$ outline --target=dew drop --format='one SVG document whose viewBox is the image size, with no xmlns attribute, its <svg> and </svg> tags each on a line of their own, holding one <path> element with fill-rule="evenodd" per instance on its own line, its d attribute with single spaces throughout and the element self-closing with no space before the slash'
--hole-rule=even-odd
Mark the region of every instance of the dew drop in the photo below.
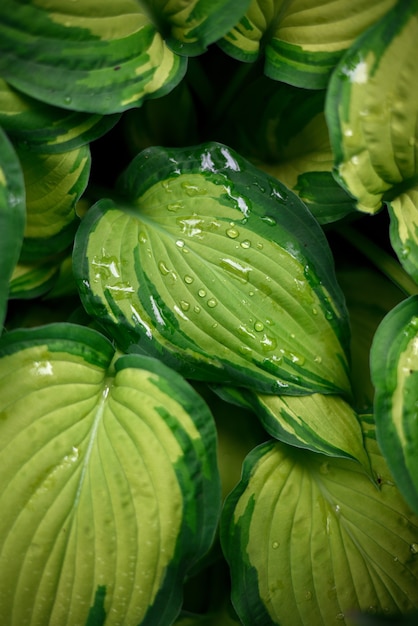
<svg viewBox="0 0 418 626">
<path fill-rule="evenodd" d="M 322 357 L 318 355 L 314 357 L 314 362 L 320 364 L 322 361 Z"/>
<path fill-rule="evenodd" d="M 207 302 L 208 307 L 212 308 L 216 307 L 217 303 L 217 300 L 214 298 L 210 298 Z"/>
<path fill-rule="evenodd" d="M 410 546 L 410 552 L 415 555 L 416 554 L 418 554 L 418 543 L 412 543 Z"/>
<path fill-rule="evenodd" d="M 184 278 L 184 282 L 187 284 L 192 284 L 194 280 L 194 278 L 193 277 L 189 275 L 185 275 Z"/>
<path fill-rule="evenodd" d="M 69 96 L 66 96 L 64 99 L 64 103 L 67 105 L 71 104 L 72 100 L 73 99 Z"/>
<path fill-rule="evenodd" d="M 341 509 L 339 505 L 335 505 L 334 510 L 337 515 L 337 516 L 341 515 Z"/>
<path fill-rule="evenodd" d="M 274 350 L 277 346 L 277 342 L 275 338 L 268 337 L 265 333 L 260 341 L 260 344 L 263 351 L 264 352 L 268 352 Z"/>
<path fill-rule="evenodd" d="M 318 314 L 318 310 L 314 307 L 312 309 L 312 313 L 313 315 L 317 315 Z"/>
<path fill-rule="evenodd" d="M 343 133 L 345 137 L 352 137 L 353 135 L 353 130 L 350 128 L 347 129 L 343 131 L 345 132 Z"/>
<path fill-rule="evenodd" d="M 184 300 L 181 300 L 180 302 L 180 306 L 183 311 L 188 311 L 190 307 L 190 303 Z"/>
<path fill-rule="evenodd" d="M 230 228 L 226 230 L 226 232 L 227 236 L 232 239 L 236 239 L 239 235 L 239 231 L 237 229 L 233 228 Z"/>
<path fill-rule="evenodd" d="M 328 310 L 327 312 L 326 310 L 325 316 L 327 320 L 332 320 L 333 318 L 334 317 L 332 312 Z"/>
<path fill-rule="evenodd" d="M 241 247 L 245 249 L 249 249 L 251 246 L 251 242 L 248 240 L 243 240 L 240 245 L 241 245 Z"/>
<path fill-rule="evenodd" d="M 256 322 L 254 325 L 254 330 L 258 332 L 259 332 L 263 331 L 264 327 L 263 323 L 259 322 Z"/>
<path fill-rule="evenodd" d="M 185 243 L 184 240 L 178 239 L 180 240 L 176 240 L 176 246 L 180 248 L 184 248 Z"/>
<path fill-rule="evenodd" d="M 274 549 L 278 549 L 279 545 L 279 542 L 275 541 L 272 544 L 272 548 Z"/>
<path fill-rule="evenodd" d="M 309 591 L 308 590 L 305 594 L 305 599 L 307 600 L 311 600 L 312 598 L 312 593 Z"/>
<path fill-rule="evenodd" d="M 167 266 L 164 261 L 160 261 L 158 264 L 158 268 L 161 274 L 164 276 L 168 275 L 170 273 L 170 269 Z"/>
<path fill-rule="evenodd" d="M 167 210 L 170 212 L 176 212 L 184 208 L 184 207 L 183 203 L 179 202 L 174 202 L 176 203 L 169 203 L 167 206 Z"/>
<path fill-rule="evenodd" d="M 259 250 L 262 250 L 264 246 L 263 247 L 263 243 L 259 242 L 256 244 L 256 248 Z"/>
<path fill-rule="evenodd" d="M 206 291 L 204 289 L 200 289 L 198 292 L 198 296 L 202 298 L 206 296 Z"/>
<path fill-rule="evenodd" d="M 252 352 L 251 348 L 247 346 L 243 345 L 242 344 L 239 348 L 239 352 L 244 356 L 248 357 Z"/>
<path fill-rule="evenodd" d="M 338 613 L 336 616 L 336 620 L 341 621 L 345 619 L 344 613 Z"/>
<path fill-rule="evenodd" d="M 200 306 L 196 305 L 193 310 L 194 310 L 194 312 L 198 314 L 200 312 L 201 308 Z"/>
<path fill-rule="evenodd" d="M 139 243 L 143 243 L 142 244 L 147 242 L 147 237 L 145 232 L 144 231 L 140 231 L 138 237 L 138 239 Z"/>
<path fill-rule="evenodd" d="M 270 216 L 264 216 L 260 218 L 262 219 L 261 220 L 270 226 L 275 226 L 276 224 L 276 222 L 274 218 Z"/>
</svg>

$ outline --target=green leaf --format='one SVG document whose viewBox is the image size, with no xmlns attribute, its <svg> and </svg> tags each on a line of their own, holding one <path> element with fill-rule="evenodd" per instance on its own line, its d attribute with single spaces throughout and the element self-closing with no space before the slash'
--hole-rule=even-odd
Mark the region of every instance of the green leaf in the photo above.
<svg viewBox="0 0 418 626">
<path fill-rule="evenodd" d="M 418 210 L 418 185 L 399 195 L 393 200 L 387 203 L 390 219 L 390 238 L 393 248 L 406 272 L 418 283 L 418 220 L 417 216 Z"/>
<path fill-rule="evenodd" d="M 32 150 L 44 153 L 61 152 L 75 149 L 96 139 L 108 132 L 116 123 L 120 117 L 116 114 L 107 116 L 79 113 L 51 106 L 24 95 L 11 87 L 4 80 L 0 79 L 0 123 L 14 142 L 21 142 Z"/>
<path fill-rule="evenodd" d="M 0 126 L 0 334 L 1 334 L 6 313 L 9 288 L 9 281 L 19 257 L 25 226 L 25 192 L 23 175 L 17 155 L 12 145 Z"/>
<path fill-rule="evenodd" d="M 351 336 L 351 379 L 353 391 L 354 405 L 358 411 L 363 412 L 372 408 L 374 395 L 374 388 L 371 381 L 369 356 L 374 335 L 380 323 L 388 312 L 405 297 L 404 293 L 394 284 L 379 272 L 373 269 L 361 266 L 340 270 L 337 274 L 338 281 L 344 293 L 350 318 Z"/>
<path fill-rule="evenodd" d="M 214 422 L 205 403 L 180 376 L 155 360 L 137 355 L 114 357 L 114 348 L 102 335 L 90 329 L 69 324 L 56 324 L 35 329 L 12 331 L 0 341 L 0 497 L 2 513 L 0 524 L 0 621 L 11 626 L 27 624 L 101 624 L 104 612 L 108 626 L 119 624 L 164 625 L 173 622 L 181 604 L 183 578 L 187 569 L 209 549 L 215 531 L 220 503 L 219 477 L 216 466 L 216 444 Z"/>
<path fill-rule="evenodd" d="M 336 0 L 331 3 L 325 0 L 295 0 L 288 2 L 281 0 L 253 0 L 246 14 L 219 44 L 226 52 L 235 58 L 244 61 L 255 61 L 263 50 L 265 57 L 265 74 L 273 79 L 306 88 L 320 89 L 326 87 L 329 76 L 343 53 L 360 34 L 381 17 L 394 5 L 395 0 L 353 0 L 348 8 L 345 0 Z"/>
<path fill-rule="evenodd" d="M 280 83 L 276 83 L 265 77 L 259 77 L 243 89 L 233 104 L 229 107 L 222 130 L 228 144 L 232 146 L 262 169 L 275 177 L 299 195 L 320 223 L 328 223 L 339 219 L 354 210 L 352 199 L 333 178 L 332 173 L 334 159 L 330 143 L 328 130 L 324 114 L 324 92 L 309 92 Z"/>
<path fill-rule="evenodd" d="M 9 299 L 30 299 L 44 294 L 51 289 L 57 279 L 59 271 L 59 261 L 55 258 L 49 258 L 38 263 L 28 264 L 17 263 L 10 279 L 9 294 Z"/>
<path fill-rule="evenodd" d="M 313 394 L 305 396 L 286 396 L 254 394 L 248 395 L 252 401 L 252 407 L 257 414 L 267 432 L 272 436 L 285 443 L 331 456 L 348 458 L 356 460 L 362 464 L 368 472 L 370 463 L 363 444 L 363 438 L 359 420 L 354 410 L 340 396 L 327 396 L 319 394 Z"/>
<path fill-rule="evenodd" d="M 169 3 L 164 0 L 148 0 L 145 4 L 151 5 L 155 18 L 160 20 L 166 33 L 168 45 L 179 54 L 193 56 L 204 52 L 208 46 L 221 38 L 234 26 L 247 10 L 251 0 L 187 0 L 175 0 Z"/>
<path fill-rule="evenodd" d="M 69 0 L 38 0 L 35 4 L 15 0 L 3 0 L 0 6 L 0 76 L 22 92 L 49 104 L 77 111 L 106 114 L 122 111 L 141 104 L 146 98 L 162 96 L 170 90 L 182 79 L 188 60 L 177 55 L 168 48 L 152 15 L 153 3 L 133 0 L 84 0 L 80 3 Z"/>
<path fill-rule="evenodd" d="M 25 181 L 27 204 L 27 209 L 25 236 L 21 253 L 21 262 L 30 263 L 62 251 L 72 244 L 79 220 L 75 211 L 76 204 L 87 186 L 90 170 L 90 147 L 86 145 L 70 151 L 54 154 L 33 153 L 22 147 L 18 149 L 18 155 L 21 163 Z"/>
<path fill-rule="evenodd" d="M 412 508 L 418 513 L 418 433 L 416 425 L 417 419 L 418 391 L 418 295 L 408 298 L 392 309 L 379 326 L 372 345 L 371 356 L 371 372 L 375 390 L 375 401 L 374 406 L 378 441 L 401 491 Z"/>
<path fill-rule="evenodd" d="M 121 178 L 119 188 L 127 200 L 118 202 L 103 200 L 90 209 L 76 236 L 73 265 L 82 300 L 87 312 L 104 324 L 123 350 L 139 350 L 158 356 L 191 378 L 203 378 L 215 382 L 243 384 L 267 393 L 349 392 L 345 351 L 349 334 L 345 306 L 335 277 L 332 258 L 323 232 L 302 203 L 282 184 L 258 170 L 225 145 L 211 143 L 189 149 L 150 148 L 136 157 Z"/>
<path fill-rule="evenodd" d="M 346 459 L 334 459 L 274 442 L 261 445 L 248 456 L 244 466 L 242 481 L 226 501 L 221 522 L 221 538 L 224 551 L 231 568 L 233 603 L 242 623 L 249 626 L 255 624 L 289 626 L 327 626 L 334 623 L 351 624 L 350 615 L 357 610 L 394 614 L 405 613 L 418 606 L 418 519 L 408 507 L 393 482 L 371 431 L 366 437 L 367 447 L 380 487 L 376 487 L 359 465 Z"/>
<path fill-rule="evenodd" d="M 335 174 L 338 180 L 357 201 L 358 209 L 371 214 L 377 212 L 390 191 L 390 199 L 415 184 L 418 175 L 417 162 L 418 126 L 417 122 L 418 74 L 414 58 L 418 33 L 418 0 L 401 0 L 378 22 L 356 41 L 343 58 L 330 80 L 327 96 L 326 111 L 335 158 Z"/>
</svg>

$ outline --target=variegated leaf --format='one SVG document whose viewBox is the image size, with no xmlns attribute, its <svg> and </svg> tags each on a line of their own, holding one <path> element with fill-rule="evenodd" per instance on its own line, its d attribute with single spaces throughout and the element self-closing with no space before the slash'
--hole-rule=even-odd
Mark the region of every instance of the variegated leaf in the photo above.
<svg viewBox="0 0 418 626">
<path fill-rule="evenodd" d="M 358 210 L 373 214 L 380 209 L 385 199 L 392 199 L 410 187 L 416 185 L 418 154 L 418 105 L 418 72 L 415 60 L 416 43 L 418 35 L 418 0 L 400 0 L 390 12 L 354 43 L 344 57 L 332 77 L 328 87 L 326 111 L 332 146 L 335 156 L 335 175 L 339 181 L 357 201 Z"/>
<path fill-rule="evenodd" d="M 88 328 L 67 324 L 55 324 L 35 329 L 12 331 L 0 341 L 0 499 L 2 514 L 0 520 L 0 621 L 9 626 L 96 624 L 135 626 L 165 626 L 175 619 L 181 604 L 183 578 L 187 569 L 209 549 L 215 531 L 220 503 L 219 477 L 216 466 L 215 424 L 206 405 L 185 381 L 156 360 L 136 355 L 115 356 L 113 346 L 102 335 Z"/>
<path fill-rule="evenodd" d="M 233 604 L 244 626 L 258 624 L 288 626 L 328 626 L 333 623 L 353 626 L 354 613 L 365 612 L 382 613 L 387 617 L 409 612 L 418 608 L 418 517 L 409 508 L 395 485 L 374 438 L 372 424 L 365 440 L 379 488 L 370 479 L 360 465 L 346 459 L 335 459 L 275 442 L 269 442 L 256 448 L 246 459 L 241 482 L 227 500 L 223 512 L 221 527 L 222 546 L 231 568 Z"/>
<path fill-rule="evenodd" d="M 88 313 L 100 320 L 123 349 L 141 350 L 159 356 L 192 378 L 202 378 L 225 383 L 244 384 L 267 393 L 349 392 L 348 370 L 345 349 L 348 339 L 348 326 L 344 302 L 335 279 L 332 257 L 323 232 L 298 198 L 276 180 L 263 173 L 222 144 L 211 143 L 190 149 L 148 149 L 137 156 L 121 178 L 119 189 L 127 201 L 100 200 L 86 215 L 77 234 L 74 252 L 74 269 L 83 302 Z"/>
<path fill-rule="evenodd" d="M 24 175 L 27 201 L 26 208 L 26 220 L 25 237 L 21 253 L 21 259 L 23 263 L 34 262 L 61 251 L 72 244 L 79 220 L 75 211 L 76 204 L 87 186 L 90 170 L 90 146 L 84 145 L 74 150 L 55 154 L 32 153 L 27 148 L 19 147 L 18 152 Z"/>
<path fill-rule="evenodd" d="M 390 217 L 390 237 L 392 245 L 401 263 L 410 276 L 418 283 L 418 186 L 416 185 L 398 196 L 391 201 L 387 203 Z"/>
<path fill-rule="evenodd" d="M 14 142 L 20 142 L 29 147 L 31 151 L 38 151 L 43 153 L 62 152 L 75 149 L 92 141 L 108 132 L 116 123 L 120 117 L 116 114 L 107 116 L 79 113 L 58 108 L 34 99 L 21 93 L 0 79 L 0 123 Z"/>
<path fill-rule="evenodd" d="M 219 42 L 222 48 L 232 56 L 243 61 L 254 61 L 259 55 L 261 49 L 265 54 L 265 73 L 272 79 L 307 88 L 324 88 L 332 71 L 343 53 L 360 34 L 381 17 L 395 4 L 395 0 L 354 0 L 348 5 L 346 0 L 335 0 L 331 2 L 324 0 L 295 0 L 288 2 L 281 0 L 252 0 L 247 13 L 225 38 Z"/>
<path fill-rule="evenodd" d="M 389 312 L 380 325 L 374 338 L 371 353 L 371 372 L 375 390 L 375 401 L 374 406 L 378 441 L 401 491 L 411 506 L 418 514 L 418 430 L 417 426 L 418 416 L 418 296 L 412 296 L 399 304 Z"/>
<path fill-rule="evenodd" d="M 0 334 L 1 334 L 6 313 L 9 290 L 9 281 L 19 257 L 22 244 L 25 224 L 25 195 L 24 180 L 18 157 L 12 145 L 0 126 Z"/>
</svg>

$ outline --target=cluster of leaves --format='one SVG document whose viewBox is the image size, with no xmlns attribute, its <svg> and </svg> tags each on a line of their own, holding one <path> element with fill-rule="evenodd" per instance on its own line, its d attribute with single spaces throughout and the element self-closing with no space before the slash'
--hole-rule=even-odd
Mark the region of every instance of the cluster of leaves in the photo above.
<svg viewBox="0 0 418 626">
<path fill-rule="evenodd" d="M 418 607 L 418 81 L 415 50 L 418 33 L 418 1 L 216 0 L 2 0 L 0 7 L 0 435 L 0 622 L 6 626 L 150 626 L 248 625 L 313 626 L 410 623 Z"/>
</svg>

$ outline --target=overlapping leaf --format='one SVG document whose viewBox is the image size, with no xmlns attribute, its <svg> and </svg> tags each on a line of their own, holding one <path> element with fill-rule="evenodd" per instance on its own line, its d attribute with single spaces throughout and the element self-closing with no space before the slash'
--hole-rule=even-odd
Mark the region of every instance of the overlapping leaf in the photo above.
<svg viewBox="0 0 418 626">
<path fill-rule="evenodd" d="M 134 355 L 115 358 L 112 344 L 92 329 L 66 324 L 57 324 L 27 331 L 13 331 L 3 338 L 0 347 L 0 498 L 2 513 L 0 524 L 0 621 L 11 626 L 54 623 L 62 625 L 85 624 L 164 625 L 172 622 L 180 608 L 184 571 L 209 548 L 215 530 L 220 500 L 219 480 L 216 467 L 215 430 L 211 414 L 199 396 L 176 374 L 155 360 Z"/>
<path fill-rule="evenodd" d="M 204 52 L 208 46 L 224 36 L 240 19 L 248 8 L 251 0 L 189 0 L 185 2 L 181 0 L 176 0 L 169 2 L 165 0 L 149 0 L 144 3 L 153 9 L 155 17 L 159 20 L 167 34 L 167 40 L 171 48 L 180 54 L 195 55 Z"/>
<path fill-rule="evenodd" d="M 415 186 L 402 193 L 390 202 L 388 202 L 388 209 L 390 217 L 390 237 L 392 245 L 401 263 L 410 276 L 418 283 L 418 185 Z"/>
<path fill-rule="evenodd" d="M 380 485 L 379 490 L 357 463 L 343 459 L 334 459 L 274 442 L 262 444 L 247 457 L 241 482 L 228 499 L 224 508 L 221 529 L 223 548 L 231 568 L 234 605 L 244 625 L 262 624 L 286 626 L 327 626 L 332 623 L 351 624 L 350 615 L 357 611 L 391 614 L 406 613 L 418 607 L 418 518 L 408 507 L 394 484 L 371 430 L 365 438 L 375 474 Z"/>
<path fill-rule="evenodd" d="M 324 112 L 324 92 L 309 92 L 272 81 L 265 77 L 260 77 L 248 85 L 239 95 L 238 99 L 228 110 L 222 132 L 226 138 L 226 142 L 255 163 L 260 168 L 274 176 L 299 195 L 320 223 L 332 222 L 354 210 L 352 198 L 345 192 L 332 176 L 334 158 L 331 147 Z"/>
<path fill-rule="evenodd" d="M 21 261 L 26 262 L 37 261 L 50 255 L 62 251 L 72 243 L 79 221 L 75 211 L 76 205 L 87 184 L 90 170 L 90 151 L 89 146 L 85 145 L 73 150 L 61 153 L 51 154 L 33 153 L 27 149 L 22 147 L 17 150 L 24 174 L 27 201 L 26 208 L 26 221 L 25 238 L 21 253 Z"/>
<path fill-rule="evenodd" d="M 30 151 L 38 151 L 43 153 L 58 152 L 72 150 L 96 139 L 110 130 L 116 123 L 120 116 L 116 114 L 105 116 L 94 114 L 89 115 L 57 108 L 36 100 L 19 92 L 0 78 L 0 123 L 8 134 L 16 142 L 21 142 L 30 147 Z"/>
<path fill-rule="evenodd" d="M 358 460 L 368 471 L 369 467 L 369 461 L 363 445 L 363 438 L 359 420 L 354 410 L 340 396 L 329 396 L 318 394 L 312 394 L 305 396 L 289 396 L 254 394 L 247 394 L 252 405 L 267 432 L 278 440 L 292 445 L 335 457 L 343 457 Z"/>
<path fill-rule="evenodd" d="M 418 296 L 412 296 L 399 304 L 386 316 L 378 329 L 373 342 L 371 354 L 371 367 L 372 379 L 375 386 L 375 415 L 378 440 L 392 472 L 409 504 L 418 512 L 418 461 L 417 457 L 418 435 L 417 423 L 418 407 Z"/>
<path fill-rule="evenodd" d="M 12 145 L 0 127 L 0 335 L 1 333 L 6 312 L 9 287 L 9 281 L 19 256 L 23 238 L 25 223 L 25 192 L 23 175 L 17 155 Z"/>
<path fill-rule="evenodd" d="M 328 90 L 326 111 L 336 163 L 336 177 L 357 200 L 358 209 L 372 214 L 379 209 L 389 190 L 391 199 L 416 184 L 418 147 L 417 120 L 418 77 L 415 53 L 418 34 L 418 1 L 400 0 L 388 14 L 357 40 L 344 57 L 331 79 Z"/>
<path fill-rule="evenodd" d="M 186 68 L 186 59 L 180 57 L 167 47 L 152 15 L 152 3 L 127 0 L 120 2 L 113 0 L 86 0 L 82 2 L 67 0 L 39 0 L 35 3 L 22 3 L 17 0 L 3 0 L 0 7 L 0 76 L 25 93 L 45 102 L 73 110 L 97 113 L 112 113 L 139 105 L 148 97 L 156 97 L 167 92 L 181 80 Z"/>
<path fill-rule="evenodd" d="M 82 299 L 88 313 L 100 320 L 123 349 L 133 348 L 160 356 L 191 377 L 244 384 L 268 393 L 349 392 L 345 349 L 348 339 L 347 318 L 343 299 L 335 279 L 332 258 L 323 232 L 301 202 L 279 182 L 258 170 L 225 146 L 214 143 L 191 149 L 149 149 L 140 154 L 127 169 L 120 182 L 120 190 L 127 198 L 126 202 L 101 201 L 87 213 L 77 234 L 74 252 L 74 268 Z"/>
<path fill-rule="evenodd" d="M 80 3 L 69 0 L 39 0 L 35 3 L 22 3 L 17 0 L 3 0 L 0 9 L 0 76 L 22 91 L 42 101 L 73 110 L 97 113 L 113 113 L 141 105 L 144 100 L 161 96 L 170 91 L 183 77 L 187 64 L 186 58 L 177 54 L 199 54 L 233 27 L 248 7 L 249 0 L 195 0 L 187 3 L 177 0 L 172 2 L 124 0 L 84 0 Z"/>
<path fill-rule="evenodd" d="M 219 43 L 224 50 L 237 59 L 245 61 L 255 61 L 262 50 L 265 54 L 265 73 L 273 79 L 308 88 L 324 88 L 331 72 L 343 53 L 358 36 L 383 15 L 395 4 L 395 0 L 356 0 L 347 5 L 346 0 L 337 0 L 332 2 L 312 0 L 294 0 L 288 3 L 281 0 L 253 0 L 246 14 L 225 38 Z"/>
</svg>

